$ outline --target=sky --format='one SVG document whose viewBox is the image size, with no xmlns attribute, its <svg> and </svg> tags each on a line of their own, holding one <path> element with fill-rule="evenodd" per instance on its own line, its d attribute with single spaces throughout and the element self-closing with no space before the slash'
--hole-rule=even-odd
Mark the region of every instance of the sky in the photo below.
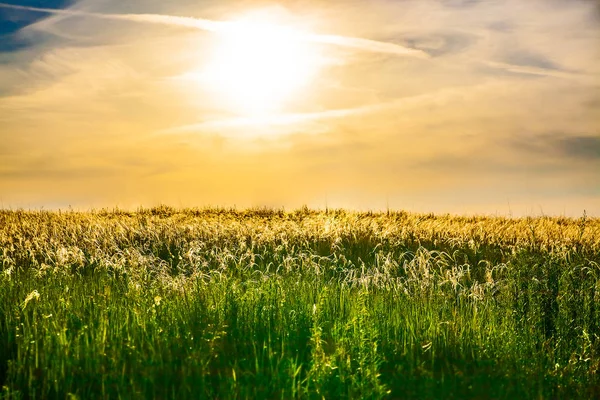
<svg viewBox="0 0 600 400">
<path fill-rule="evenodd" d="M 74 0 L 0 0 L 0 149 L 0 208 L 63 209 L 133 208 L 163 204 L 179 207 L 269 207 L 293 209 L 303 206 L 373 210 L 398 209 L 422 212 L 519 216 L 534 215 L 600 216 L 600 2 L 592 0 L 346 0 L 246 1 Z"/>
</svg>

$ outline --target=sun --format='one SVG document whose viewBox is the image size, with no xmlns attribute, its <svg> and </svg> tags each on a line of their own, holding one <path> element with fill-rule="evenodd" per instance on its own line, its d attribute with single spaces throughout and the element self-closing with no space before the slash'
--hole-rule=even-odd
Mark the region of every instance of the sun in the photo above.
<svg viewBox="0 0 600 400">
<path fill-rule="evenodd" d="M 263 21 L 241 21 L 232 22 L 216 36 L 217 42 L 212 53 L 200 73 L 202 83 L 236 112 L 249 116 L 261 117 L 278 111 L 297 94 L 310 83 L 319 69 L 320 59 L 317 49 L 307 41 L 302 40 L 302 34 L 292 29 Z"/>
</svg>

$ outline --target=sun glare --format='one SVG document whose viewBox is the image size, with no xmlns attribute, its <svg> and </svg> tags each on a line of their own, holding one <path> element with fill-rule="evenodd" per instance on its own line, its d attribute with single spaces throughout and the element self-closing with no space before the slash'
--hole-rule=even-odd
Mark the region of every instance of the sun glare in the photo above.
<svg viewBox="0 0 600 400">
<path fill-rule="evenodd" d="M 309 43 L 299 39 L 299 32 L 269 23 L 253 21 L 234 21 L 224 32 L 219 32 L 218 41 L 213 53 L 200 74 L 203 84 L 239 113 L 258 117 L 267 115 L 278 111 L 308 84 L 317 71 L 319 64 L 319 56 L 316 48 Z"/>
</svg>

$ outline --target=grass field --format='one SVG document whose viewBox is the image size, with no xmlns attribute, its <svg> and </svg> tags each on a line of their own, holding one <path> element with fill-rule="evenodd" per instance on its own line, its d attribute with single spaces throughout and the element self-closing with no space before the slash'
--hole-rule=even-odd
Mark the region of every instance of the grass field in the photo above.
<svg viewBox="0 0 600 400">
<path fill-rule="evenodd" d="M 0 399 L 188 398 L 319 399 L 355 398 L 442 399 L 600 399 L 600 219 L 468 217 L 440 216 L 399 212 L 374 213 L 256 210 L 180 210 L 160 207 L 136 211 L 56 212 L 0 211 Z"/>
</svg>

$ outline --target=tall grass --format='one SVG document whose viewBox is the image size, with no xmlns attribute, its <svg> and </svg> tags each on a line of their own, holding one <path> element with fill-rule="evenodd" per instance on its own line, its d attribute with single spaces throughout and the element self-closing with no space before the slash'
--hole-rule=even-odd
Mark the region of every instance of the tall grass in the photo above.
<svg viewBox="0 0 600 400">
<path fill-rule="evenodd" d="M 56 212 L 0 211 L 0 399 L 93 398 L 315 398 L 479 399 L 484 398 L 600 398 L 600 219 L 459 217 L 403 213 L 373 213 L 258 210 L 182 210 L 160 207 L 136 211 Z"/>
</svg>

